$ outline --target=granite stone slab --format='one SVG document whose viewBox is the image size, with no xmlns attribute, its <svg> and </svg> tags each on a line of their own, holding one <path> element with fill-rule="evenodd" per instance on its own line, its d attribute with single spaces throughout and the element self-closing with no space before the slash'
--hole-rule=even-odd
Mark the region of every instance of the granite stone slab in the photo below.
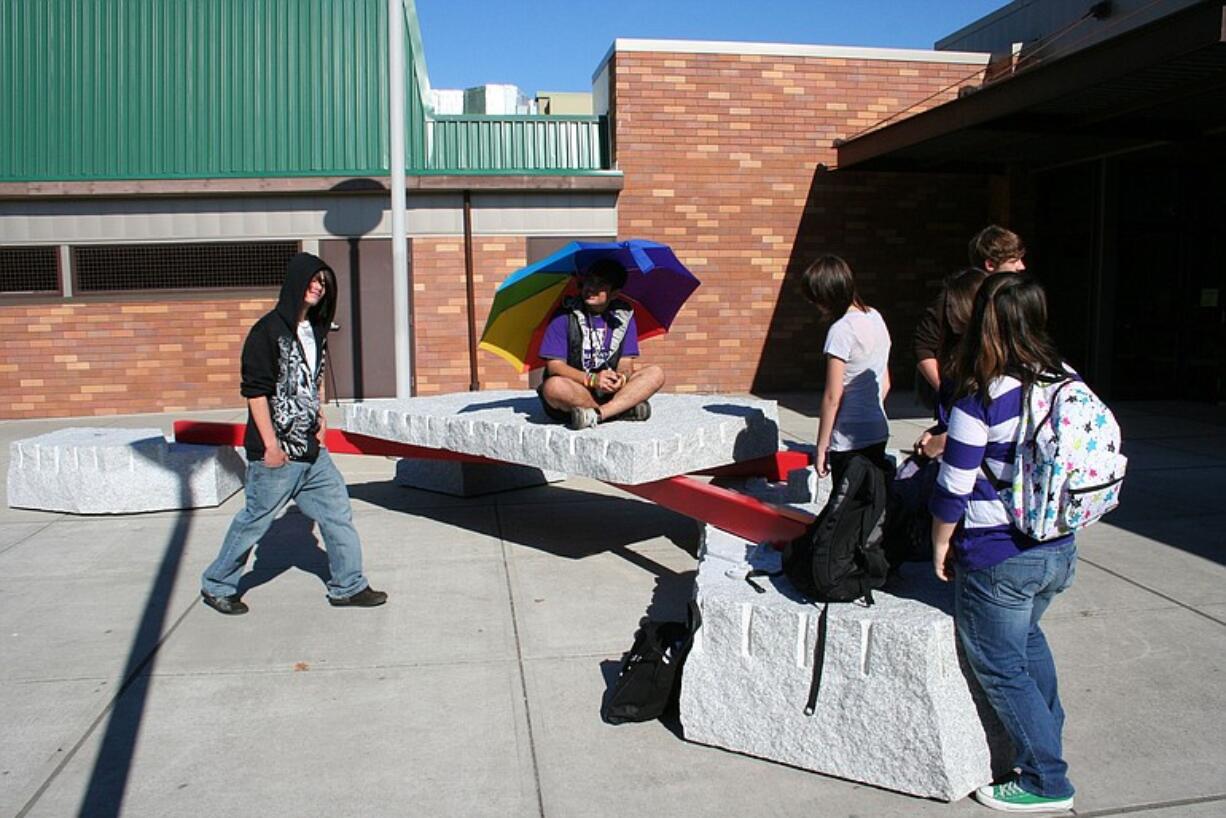
<svg viewBox="0 0 1226 818">
<path fill-rule="evenodd" d="M 395 441 L 477 455 L 512 463 L 620 484 L 640 484 L 723 465 L 773 455 L 779 447 L 776 402 L 731 396 L 660 394 L 652 398 L 653 416 L 646 422 L 615 421 L 577 432 L 547 418 L 534 391 L 494 391 L 371 401 L 346 405 L 344 425 L 348 431 Z"/>
<path fill-rule="evenodd" d="M 245 473 L 245 458 L 234 448 L 168 442 L 159 429 L 87 428 L 68 428 L 11 443 L 6 497 L 10 507 L 84 514 L 118 514 L 218 506 L 242 487 Z"/>
<path fill-rule="evenodd" d="M 398 485 L 462 497 L 469 497 L 559 482 L 567 476 L 560 472 L 543 470 L 537 467 L 508 464 L 471 463 L 449 460 L 402 458 L 396 464 L 395 481 Z"/>
<path fill-rule="evenodd" d="M 779 553 L 706 525 L 695 592 L 700 624 L 683 672 L 680 713 L 685 739 L 904 793 L 952 802 L 1008 771 L 1013 755 L 1007 738 L 959 654 L 947 601 L 949 590 L 938 583 L 924 564 L 905 564 L 902 579 L 874 595 L 877 603 L 869 608 L 856 603 L 830 604 L 824 668 L 815 714 L 804 713 L 812 676 L 819 607 L 798 597 L 784 577 L 755 579 L 766 592 L 758 593 L 743 579 L 749 565 L 778 571 Z"/>
<path fill-rule="evenodd" d="M 819 478 L 813 466 L 789 471 L 785 480 L 776 482 L 760 477 L 714 478 L 712 483 L 775 505 L 791 505 L 814 514 L 814 502 L 819 506 L 824 504 L 830 488 L 830 478 Z"/>
</svg>

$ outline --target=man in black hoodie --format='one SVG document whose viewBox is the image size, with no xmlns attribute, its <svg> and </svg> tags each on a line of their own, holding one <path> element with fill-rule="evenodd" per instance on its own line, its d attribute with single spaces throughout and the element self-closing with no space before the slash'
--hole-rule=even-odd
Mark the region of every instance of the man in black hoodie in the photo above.
<svg viewBox="0 0 1226 818">
<path fill-rule="evenodd" d="M 245 489 L 246 503 L 231 524 L 218 556 L 202 576 L 202 601 L 224 615 L 244 614 L 248 609 L 238 595 L 238 583 L 249 554 L 283 508 L 292 500 L 318 524 L 329 559 L 328 601 L 335 606 L 373 607 L 385 603 L 387 594 L 371 589 L 362 571 L 362 555 L 345 483 L 322 444 L 326 426 L 321 410 L 321 389 L 326 361 L 326 339 L 336 307 L 336 277 L 320 258 L 303 252 L 291 259 L 276 308 L 259 319 L 249 333 L 242 350 L 242 395 L 247 399 L 249 412 L 245 440 L 248 463 Z"/>
</svg>

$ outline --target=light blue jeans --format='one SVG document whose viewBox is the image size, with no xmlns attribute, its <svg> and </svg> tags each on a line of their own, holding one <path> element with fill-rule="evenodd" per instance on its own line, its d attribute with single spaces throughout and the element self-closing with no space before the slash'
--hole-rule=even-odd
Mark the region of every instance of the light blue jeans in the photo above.
<svg viewBox="0 0 1226 818">
<path fill-rule="evenodd" d="M 1015 766 L 1020 769 L 1019 785 L 1031 793 L 1045 797 L 1062 798 L 1073 796 L 1074 788 L 1067 776 L 1067 765 L 1062 756 L 1062 731 L 1065 715 L 1059 699 L 1055 663 L 1038 622 L 1054 597 L 1071 585 L 1075 574 L 1076 544 L 1071 540 L 1065 545 L 1034 547 L 993 566 L 975 571 L 955 571 L 955 614 L 958 632 L 971 666 L 1011 738 L 1016 751 Z"/>
<path fill-rule="evenodd" d="M 279 512 L 293 499 L 300 510 L 318 524 L 327 553 L 331 575 L 327 585 L 329 597 L 342 598 L 358 593 L 369 585 L 363 574 L 360 541 L 353 525 L 350 501 L 344 481 L 326 449 L 321 448 L 315 463 L 290 461 L 280 468 L 268 468 L 261 460 L 248 463 L 245 490 L 246 504 L 231 523 L 218 555 L 202 575 L 202 590 L 217 597 L 234 595 L 250 552 L 269 529 Z"/>
</svg>

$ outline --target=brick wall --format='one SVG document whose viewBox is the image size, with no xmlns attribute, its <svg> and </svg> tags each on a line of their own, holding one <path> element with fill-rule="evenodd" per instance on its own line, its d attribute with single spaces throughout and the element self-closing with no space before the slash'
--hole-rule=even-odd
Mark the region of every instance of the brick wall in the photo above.
<svg viewBox="0 0 1226 818">
<path fill-rule="evenodd" d="M 242 344 L 251 325 L 276 302 L 271 298 L 124 302 L 68 301 L 58 304 L 0 305 L 0 392 L 8 398 L 0 408 L 0 419 L 103 415 L 241 407 L 245 404 L 239 392 L 239 364 Z M 421 395 L 468 390 L 470 382 L 463 237 L 413 239 L 412 245 L 416 386 Z M 523 236 L 499 237 L 474 237 L 474 274 L 477 300 L 476 330 L 479 338 L 497 283 L 526 263 L 526 240 Z M 527 389 L 528 380 L 497 356 L 478 351 L 479 377 L 483 389 Z"/>
<path fill-rule="evenodd" d="M 0 418 L 56 417 L 174 411 L 242 406 L 238 363 L 242 344 L 250 325 L 273 305 L 273 299 L 233 298 L 228 299 L 125 303 L 102 302 L 0 306 L 0 394 L 5 395 Z"/>
<path fill-rule="evenodd" d="M 644 344 L 644 360 L 665 365 L 670 388 L 681 392 L 813 389 L 821 380 L 822 327 L 794 284 L 797 274 L 819 252 L 838 252 L 851 262 L 867 302 L 882 309 L 895 340 L 892 369 L 896 383 L 910 384 L 913 370 L 910 337 L 915 318 L 934 295 L 939 278 L 965 264 L 965 241 L 990 218 L 987 180 L 978 177 L 870 174 L 826 170 L 838 160 L 832 144 L 921 99 L 924 107 L 945 100 L 973 70 L 965 65 L 801 57 L 623 52 L 613 57 L 611 107 L 618 166 L 626 176 L 619 202 L 619 234 L 670 242 L 704 283 L 667 336 Z M 230 297 L 208 300 L 0 305 L 0 419 L 240 407 L 238 360 L 245 332 L 273 301 Z M 469 372 L 462 236 L 412 240 L 417 393 L 424 395 L 469 389 Z M 525 237 L 477 236 L 474 241 L 478 333 L 483 326 L 496 284 L 527 261 Z M 490 353 L 478 352 L 479 380 L 484 389 L 524 388 L 528 380 Z"/>
<path fill-rule="evenodd" d="M 469 364 L 464 252 L 463 236 L 459 237 L 413 239 L 413 257 L 414 369 L 417 395 L 425 395 L 468 390 L 471 377 Z M 494 289 L 508 275 L 526 264 L 526 241 L 523 236 L 493 237 L 473 236 L 473 255 L 476 333 L 478 340 L 493 300 Z M 520 375 L 507 363 L 493 354 L 478 349 L 477 356 L 479 381 L 483 389 L 527 389 L 527 375 Z"/>
<path fill-rule="evenodd" d="M 821 380 L 823 329 L 794 282 L 811 258 L 826 251 L 842 255 L 850 261 L 866 301 L 882 310 L 895 340 L 891 366 L 896 382 L 910 384 L 914 366 L 910 338 L 916 316 L 933 297 L 939 278 L 966 264 L 966 240 L 987 221 L 987 184 L 979 177 L 872 174 L 825 170 L 838 162 L 831 141 L 851 135 L 922 99 L 919 110 L 952 97 L 955 84 L 975 72 L 973 66 L 876 60 L 619 51 L 613 57 L 617 165 L 625 175 L 625 188 L 619 200 L 619 234 L 669 242 L 703 282 L 667 337 L 646 343 L 643 356 L 667 367 L 670 387 L 678 391 L 780 390 L 815 387 Z"/>
</svg>

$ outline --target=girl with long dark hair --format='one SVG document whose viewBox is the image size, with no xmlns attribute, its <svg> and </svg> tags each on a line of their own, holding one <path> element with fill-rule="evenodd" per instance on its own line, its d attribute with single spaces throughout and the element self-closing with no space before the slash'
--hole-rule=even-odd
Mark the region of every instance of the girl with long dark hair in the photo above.
<svg viewBox="0 0 1226 818">
<path fill-rule="evenodd" d="M 1012 524 L 1010 512 L 995 486 L 1012 482 L 1018 428 L 1029 387 L 1045 377 L 1068 377 L 1069 372 L 1046 332 L 1046 294 L 1034 278 L 1002 272 L 985 280 L 977 294 L 969 325 L 954 359 L 951 375 L 956 389 L 940 471 L 931 505 L 934 570 L 941 580 L 954 580 L 956 626 L 968 660 L 1014 744 L 1018 777 L 977 790 L 978 801 L 1002 811 L 1036 812 L 1072 809 L 1074 788 L 1068 778 L 1062 748 L 1064 713 L 1059 699 L 1055 665 L 1039 621 L 1053 598 L 1073 582 L 1077 551 L 1072 535 L 1046 541 L 1033 540 Z"/>
</svg>

